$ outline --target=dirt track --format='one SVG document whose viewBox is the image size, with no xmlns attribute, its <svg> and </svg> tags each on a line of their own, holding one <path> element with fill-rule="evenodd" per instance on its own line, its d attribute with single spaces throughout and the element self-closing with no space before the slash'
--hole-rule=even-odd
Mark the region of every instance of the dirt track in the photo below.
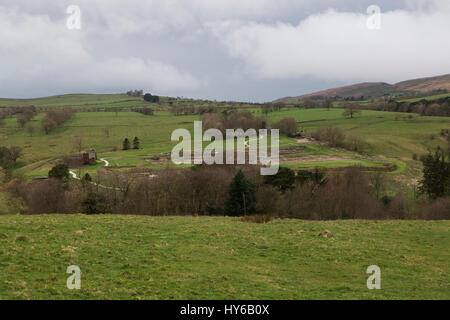
<svg viewBox="0 0 450 320">
<path fill-rule="evenodd" d="M 283 165 L 283 163 L 287 164 L 294 163 L 315 162 L 326 161 L 330 161 L 349 160 L 354 158 L 350 156 L 330 155 L 306 155 L 304 156 L 290 156 L 280 157 L 280 161 Z"/>
</svg>

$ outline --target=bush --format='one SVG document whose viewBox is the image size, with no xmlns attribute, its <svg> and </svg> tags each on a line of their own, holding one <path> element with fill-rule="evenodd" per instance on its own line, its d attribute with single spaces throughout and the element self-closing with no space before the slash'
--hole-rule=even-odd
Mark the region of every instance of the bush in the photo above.
<svg viewBox="0 0 450 320">
<path fill-rule="evenodd" d="M 357 152 L 362 152 L 364 148 L 365 148 L 367 144 L 360 136 L 353 135 L 349 135 L 345 138 L 345 142 L 343 146 L 345 149 Z"/>
<path fill-rule="evenodd" d="M 394 219 L 406 219 L 411 218 L 411 213 L 410 206 L 407 199 L 404 195 L 400 194 L 399 194 L 394 197 L 391 200 L 387 206 L 388 209 L 387 214 L 385 218 Z"/>
<path fill-rule="evenodd" d="M 428 220 L 450 220 L 450 198 L 438 198 L 429 204 L 422 207 L 418 212 L 418 218 Z"/>
</svg>

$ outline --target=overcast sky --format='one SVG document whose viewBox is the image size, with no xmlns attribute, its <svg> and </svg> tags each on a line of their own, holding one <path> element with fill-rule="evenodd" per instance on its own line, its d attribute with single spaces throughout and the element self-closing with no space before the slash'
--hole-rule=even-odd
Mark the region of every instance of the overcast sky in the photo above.
<svg viewBox="0 0 450 320">
<path fill-rule="evenodd" d="M 32 0 L 0 0 L 0 97 L 35 97 L 68 93 L 116 93 L 134 89 L 143 89 L 154 94 L 208 99 L 262 102 L 363 81 L 380 81 L 392 83 L 408 79 L 450 73 L 450 0 L 183 0 Z M 66 12 L 69 5 L 77 5 L 81 11 L 81 29 L 70 30 L 66 24 L 70 15 Z M 381 7 L 380 29 L 369 29 L 367 9 L 371 4 Z"/>
</svg>

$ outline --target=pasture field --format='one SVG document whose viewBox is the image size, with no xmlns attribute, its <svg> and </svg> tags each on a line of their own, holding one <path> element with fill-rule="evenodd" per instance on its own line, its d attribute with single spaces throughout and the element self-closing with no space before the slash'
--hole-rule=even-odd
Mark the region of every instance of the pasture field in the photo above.
<svg viewBox="0 0 450 320">
<path fill-rule="evenodd" d="M 449 299 L 450 225 L 449 221 L 340 221 L 318 222 L 295 220 L 275 220 L 265 224 L 243 222 L 236 218 L 206 217 L 181 217 L 53 215 L 30 216 L 7 215 L 0 218 L 0 299 Z M 66 285 L 66 267 L 76 265 L 82 269 L 81 290 L 67 290 Z M 370 265 L 378 265 L 381 269 L 381 290 L 367 290 L 365 269 Z M 327 230 L 333 235 L 325 238 L 320 234 Z"/>
<path fill-rule="evenodd" d="M 131 101 L 136 106 L 141 106 L 146 103 L 139 97 L 131 97 L 124 94 L 67 94 L 55 96 L 30 99 L 0 99 L 0 107 L 16 107 L 33 105 L 39 108 L 48 108 L 71 107 L 77 108 L 78 107 L 85 107 L 92 106 L 100 108 L 101 107 L 112 107 L 129 106 Z"/>
<path fill-rule="evenodd" d="M 450 93 L 442 93 L 444 94 L 440 94 L 428 96 L 415 98 L 406 99 L 398 100 L 401 102 L 407 102 L 411 103 L 423 100 L 429 100 L 427 101 L 437 100 L 443 98 L 450 97 Z"/>
<path fill-rule="evenodd" d="M 176 142 L 170 142 L 171 133 L 178 128 L 186 128 L 193 132 L 193 121 L 199 120 L 199 116 L 175 116 L 167 110 L 155 111 L 155 116 L 147 116 L 132 111 L 122 112 L 76 112 L 74 117 L 46 136 L 40 126 L 40 122 L 44 115 L 43 111 L 22 128 L 18 124 L 16 118 L 6 118 L 0 129 L 0 138 L 2 145 L 11 146 L 15 145 L 23 148 L 23 157 L 19 159 L 16 170 L 30 178 L 46 175 L 59 157 L 69 154 L 77 153 L 76 136 L 82 136 L 82 149 L 94 148 L 98 153 L 99 159 L 104 158 L 113 166 L 134 166 L 158 169 L 172 164 L 165 162 L 155 164 L 148 160 L 170 152 Z M 332 126 L 340 128 L 348 135 L 359 137 L 366 142 L 363 155 L 340 149 L 329 148 L 316 142 L 302 144 L 291 138 L 281 137 L 280 148 L 303 147 L 304 151 L 298 156 L 317 156 L 317 159 L 285 164 L 293 168 L 310 168 L 317 167 L 334 168 L 358 165 L 366 167 L 380 167 L 388 163 L 398 165 L 394 174 L 403 174 L 410 185 L 420 174 L 420 162 L 412 160 L 413 155 L 420 156 L 438 145 L 445 146 L 446 142 L 439 134 L 442 129 L 450 128 L 450 118 L 442 117 L 423 117 L 413 114 L 372 111 L 364 111 L 353 119 L 345 118 L 340 108 L 324 109 L 299 109 L 293 108 L 267 114 L 269 122 L 274 122 L 286 117 L 294 117 L 304 134 L 311 135 L 315 130 Z M 148 105 L 140 99 L 123 95 L 64 95 L 54 97 L 26 100 L 0 99 L 0 106 L 35 105 L 39 108 L 53 108 L 67 106 L 87 106 L 103 110 L 117 105 L 132 104 Z M 127 137 L 131 140 L 136 136 L 140 138 L 141 150 L 122 151 L 122 140 Z M 94 175 L 103 163 L 81 168 L 78 173 L 83 175 L 86 171 Z M 251 111 L 257 116 L 262 116 L 261 110 L 254 107 Z M 29 125 L 36 127 L 31 137 L 27 130 Z M 332 160 L 322 159 L 323 154 L 329 156 Z M 197 105 L 195 101 L 191 101 L 191 105 Z M 206 102 L 199 101 L 198 106 Z"/>
<path fill-rule="evenodd" d="M 270 114 L 270 119 L 277 120 L 287 117 L 293 117 L 299 122 L 299 126 L 304 129 L 307 135 L 318 129 L 332 126 L 340 128 L 346 133 L 352 135 L 359 136 L 369 143 L 365 151 L 373 155 L 383 155 L 393 157 L 410 158 L 415 153 L 419 155 L 428 152 L 428 150 L 439 144 L 444 147 L 445 140 L 439 137 L 440 130 L 450 128 L 450 117 L 422 117 L 416 114 L 363 110 L 361 114 L 352 119 L 342 117 L 343 109 L 299 109 L 290 109 Z"/>
</svg>

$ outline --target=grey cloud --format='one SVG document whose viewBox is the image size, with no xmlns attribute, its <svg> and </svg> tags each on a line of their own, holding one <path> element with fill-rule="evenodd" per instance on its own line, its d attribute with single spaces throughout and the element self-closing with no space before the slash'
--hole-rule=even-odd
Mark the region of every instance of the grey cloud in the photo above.
<svg viewBox="0 0 450 320">
<path fill-rule="evenodd" d="M 449 8 L 442 5 L 447 1 L 396 0 L 339 0 L 150 0 L 146 1 L 92 0 L 64 1 L 38 0 L 2 0 L 0 11 L 0 96 L 30 97 L 73 92 L 121 92 L 133 88 L 139 88 L 160 94 L 214 99 L 263 101 L 349 83 L 360 79 L 389 81 L 411 76 L 448 72 L 448 47 L 441 42 L 449 28 L 445 20 Z M 386 14 L 386 28 L 377 34 L 368 35 L 367 31 L 350 25 L 364 19 L 365 9 L 375 1 Z M 80 6 L 82 11 L 82 31 L 70 31 L 65 28 L 66 8 L 72 3 Z M 422 19 L 414 20 L 417 13 Z M 342 38 L 339 43 L 339 28 Z M 437 45 L 440 50 L 432 50 Z"/>
</svg>

